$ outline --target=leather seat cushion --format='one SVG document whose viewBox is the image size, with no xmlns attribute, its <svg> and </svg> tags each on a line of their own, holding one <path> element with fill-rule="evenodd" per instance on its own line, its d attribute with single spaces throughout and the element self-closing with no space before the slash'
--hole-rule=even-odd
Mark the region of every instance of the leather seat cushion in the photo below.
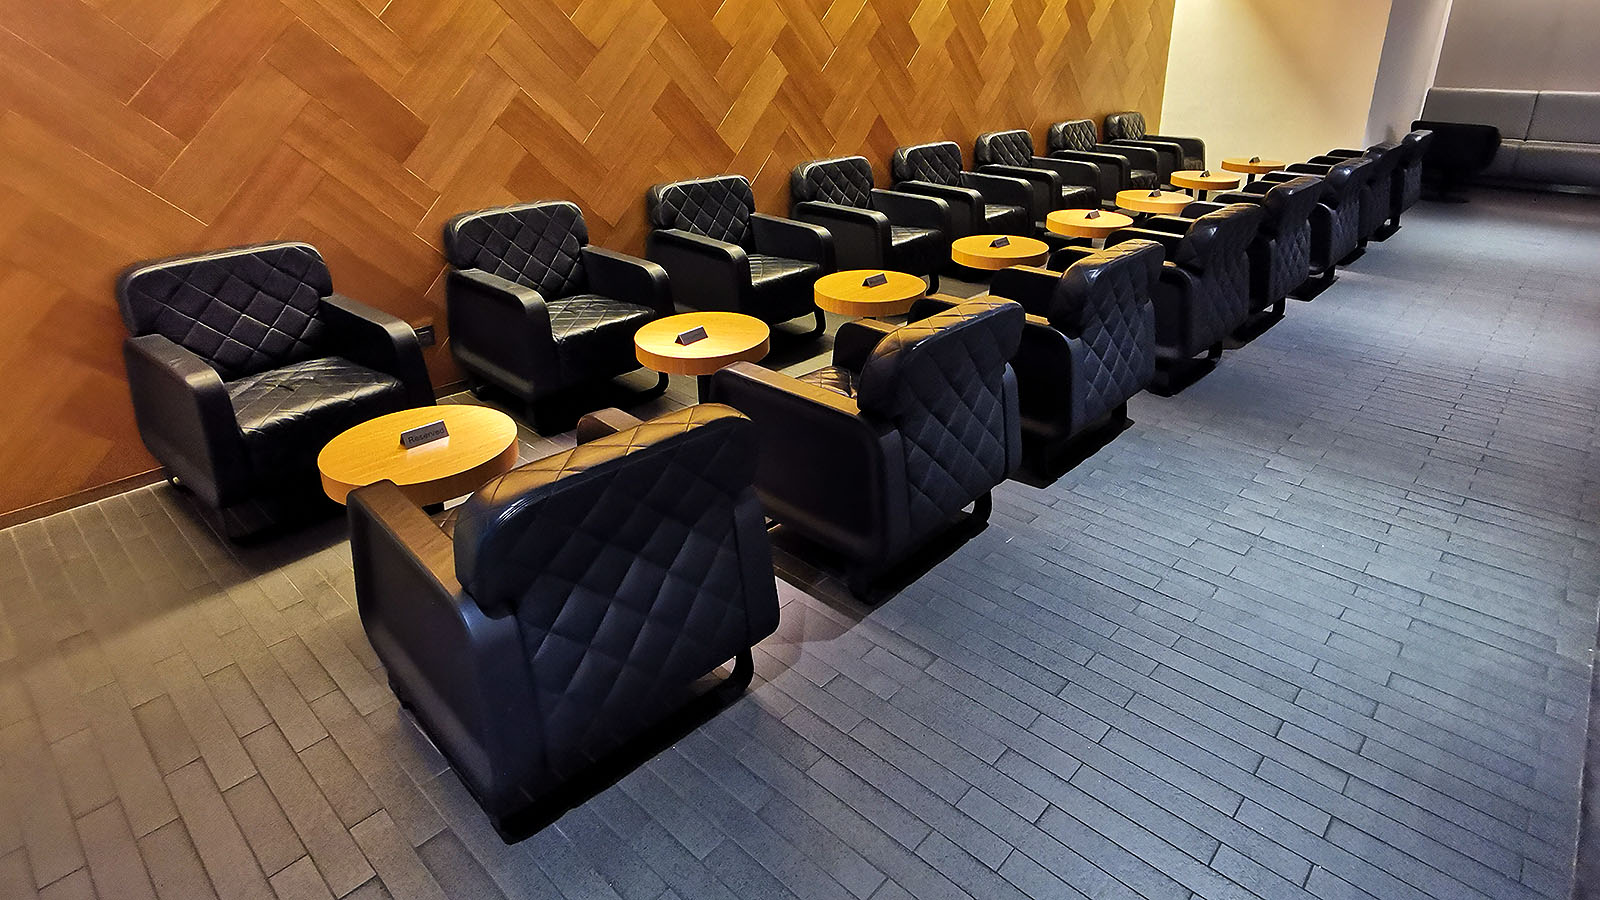
<svg viewBox="0 0 1600 900">
<path fill-rule="evenodd" d="M 1158 176 L 1155 171 L 1146 169 L 1132 169 L 1130 173 L 1130 184 L 1133 189 L 1156 189 L 1159 185 Z"/>
<path fill-rule="evenodd" d="M 814 278 L 822 274 L 820 265 L 814 262 L 754 253 L 748 253 L 752 284 L 757 286 L 794 278 L 809 277 Z"/>
<path fill-rule="evenodd" d="M 856 388 L 856 374 L 847 369 L 834 366 L 827 366 L 799 377 L 800 381 L 827 389 L 851 398 L 855 398 Z"/>
<path fill-rule="evenodd" d="M 1094 187 L 1080 185 L 1063 185 L 1061 192 L 1062 208 L 1092 208 L 1098 205 L 1098 198 Z"/>
<path fill-rule="evenodd" d="M 887 262 L 892 268 L 912 274 L 923 275 L 937 270 L 944 261 L 940 248 L 940 232 L 930 229 L 892 225 L 890 240 L 890 258 Z"/>
<path fill-rule="evenodd" d="M 1204 160 L 1202 158 L 1189 156 L 1185 155 L 1182 168 L 1185 170 L 1205 170 Z"/>
<path fill-rule="evenodd" d="M 591 294 L 579 294 L 546 303 L 550 324 L 565 380 L 579 380 L 596 373 L 628 371 L 638 367 L 632 338 L 639 328 L 656 317 L 656 312 L 648 307 Z"/>
<path fill-rule="evenodd" d="M 262 477 L 287 476 L 291 478 L 315 469 L 315 461 L 322 448 L 338 434 L 358 423 L 407 407 L 406 392 L 400 380 L 333 356 L 304 361 L 242 377 L 225 385 L 256 473 Z"/>
<path fill-rule="evenodd" d="M 984 208 L 984 218 L 987 227 L 999 233 L 1012 233 L 1014 229 L 1025 229 L 1028 223 L 1027 210 L 1020 206 L 1006 205 L 986 204 Z"/>
</svg>

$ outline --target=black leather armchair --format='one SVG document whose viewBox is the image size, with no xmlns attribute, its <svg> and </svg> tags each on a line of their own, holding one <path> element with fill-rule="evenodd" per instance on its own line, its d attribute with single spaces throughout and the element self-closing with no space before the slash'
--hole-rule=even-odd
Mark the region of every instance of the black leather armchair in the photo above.
<svg viewBox="0 0 1600 900">
<path fill-rule="evenodd" d="M 1434 138 L 1423 153 L 1423 181 L 1430 194 L 1442 200 L 1465 202 L 1456 192 L 1464 184 L 1474 178 L 1492 163 L 1503 139 L 1497 126 L 1418 119 L 1410 123 L 1413 130 L 1428 130 Z"/>
<path fill-rule="evenodd" d="M 1216 194 L 1211 202 L 1197 201 L 1184 208 L 1183 217 L 1192 220 L 1206 214 L 1223 211 L 1231 203 L 1256 203 L 1265 213 L 1255 238 L 1248 248 L 1251 311 L 1257 314 L 1271 309 L 1275 315 L 1283 315 L 1287 297 L 1311 276 L 1311 216 L 1322 194 L 1322 178 L 1304 174 L 1286 182 L 1269 185 L 1265 192 L 1238 191 Z"/>
<path fill-rule="evenodd" d="M 505 836 L 528 811 L 566 799 L 563 788 L 683 704 L 694 681 L 734 658 L 731 688 L 742 689 L 752 676 L 750 647 L 775 630 L 779 615 L 768 539 L 753 482 L 757 441 L 751 422 L 725 406 L 704 405 L 676 411 L 641 424 L 622 413 L 584 419 L 578 447 L 523 465 L 483 487 L 438 525 L 387 480 L 350 494 L 351 543 L 358 608 L 366 632 L 395 690 Z"/>
<path fill-rule="evenodd" d="M 1390 221 L 1393 211 L 1393 180 L 1405 155 L 1398 143 L 1384 142 L 1373 146 L 1364 151 L 1343 148 L 1330 151 L 1307 161 L 1307 166 L 1329 166 L 1352 159 L 1366 159 L 1371 161 L 1366 182 L 1361 191 L 1361 208 L 1358 231 L 1362 247 L 1370 240 L 1384 240 L 1390 232 L 1386 226 L 1390 224 L 1398 228 L 1398 217 Z"/>
<path fill-rule="evenodd" d="M 1098 192 L 1103 203 L 1113 203 L 1118 191 L 1132 189 L 1155 189 L 1163 182 L 1158 173 L 1160 163 L 1157 151 L 1144 147 L 1099 142 L 1094 122 L 1088 118 L 1054 123 L 1047 132 L 1047 148 L 1051 157 L 1088 162 L 1097 166 L 1102 174 Z"/>
<path fill-rule="evenodd" d="M 673 310 L 665 269 L 655 263 L 589 245 L 585 218 L 575 203 L 548 201 L 487 209 L 455 216 L 443 228 L 444 251 L 452 267 L 446 282 L 451 352 L 475 389 L 487 383 L 510 394 L 525 405 L 536 432 L 566 431 L 571 418 L 551 418 L 545 400 L 579 385 L 602 381 L 640 368 L 632 340 L 639 327 Z M 663 374 L 649 396 L 664 391 L 667 379 Z"/>
<path fill-rule="evenodd" d="M 1081 161 L 1035 156 L 1031 134 L 1024 129 L 983 133 L 975 141 L 974 159 L 979 172 L 1025 179 L 1033 185 L 1035 198 L 1032 210 L 1036 228 L 1045 231 L 1045 218 L 1051 210 L 1073 208 L 1094 209 L 1100 207 L 1101 199 L 1097 187 L 1100 180 L 1100 170 L 1096 165 Z"/>
<path fill-rule="evenodd" d="M 647 257 L 661 264 L 668 272 L 675 304 L 687 309 L 741 312 L 774 324 L 809 315 L 815 325 L 805 336 L 820 335 L 826 324 L 823 312 L 815 307 L 813 286 L 817 278 L 835 270 L 835 241 L 824 228 L 756 212 L 751 186 L 743 176 L 726 175 L 655 185 L 647 193 L 647 214 L 653 229 L 647 239 Z"/>
<path fill-rule="evenodd" d="M 1244 324 L 1250 314 L 1248 249 L 1264 216 L 1262 210 L 1254 204 L 1235 204 L 1193 220 L 1153 215 L 1142 221 L 1143 227 L 1120 229 L 1106 238 L 1108 248 L 1131 239 L 1153 240 L 1163 246 L 1166 258 L 1154 288 L 1158 386 L 1172 390 L 1179 370 L 1190 366 L 1191 358 L 1204 350 L 1212 360 L 1221 356 L 1223 339 Z M 1079 248 L 1068 248 L 1053 255 L 1049 267 L 1059 271 L 1087 255 Z"/>
<path fill-rule="evenodd" d="M 1425 129 L 1415 129 L 1402 138 L 1401 145 L 1405 152 L 1399 168 L 1396 183 L 1400 189 L 1394 215 L 1397 223 L 1399 214 L 1410 208 L 1421 199 L 1423 162 L 1434 140 L 1433 131 Z"/>
<path fill-rule="evenodd" d="M 1020 179 L 962 170 L 962 152 L 956 143 L 945 141 L 898 147 L 892 156 L 891 171 L 896 191 L 938 197 L 950 206 L 953 238 L 979 234 L 1031 234 L 1034 220 L 1029 212 L 1033 192 L 1028 182 Z"/>
<path fill-rule="evenodd" d="M 754 421 L 761 445 L 757 485 L 768 515 L 856 564 L 847 581 L 853 593 L 864 598 L 876 577 L 908 557 L 925 539 L 948 525 L 971 502 L 979 518 L 988 516 L 990 490 L 1018 466 L 1021 450 L 1016 380 L 1007 362 L 1018 350 L 1025 313 L 1016 303 L 989 298 L 962 303 L 948 311 L 897 329 L 868 319 L 847 323 L 837 332 L 832 365 L 799 379 L 740 362 L 713 375 L 712 396 L 741 410 Z"/>
<path fill-rule="evenodd" d="M 1359 255 L 1359 236 L 1362 190 L 1371 173 L 1371 161 L 1361 157 L 1330 166 L 1293 164 L 1285 171 L 1267 173 L 1243 189 L 1264 192 L 1273 185 L 1292 180 L 1303 175 L 1317 175 L 1323 178 L 1323 193 L 1312 215 L 1312 258 L 1313 278 L 1295 294 L 1301 299 L 1311 299 L 1337 280 L 1337 266 Z"/>
<path fill-rule="evenodd" d="M 790 180 L 791 209 L 794 218 L 823 227 L 833 235 L 840 269 L 886 268 L 929 278 L 930 290 L 938 286 L 938 271 L 949 263 L 953 225 L 950 205 L 942 198 L 875 188 L 870 163 L 862 156 L 809 161 L 793 168 Z"/>
<path fill-rule="evenodd" d="M 435 400 L 415 334 L 404 321 L 334 293 L 330 273 L 315 247 L 300 242 L 276 242 L 134 264 L 122 273 L 115 287 L 120 311 L 131 334 L 123 348 L 136 420 L 145 444 L 174 482 L 196 495 L 213 526 L 230 538 L 245 537 L 334 507 L 323 493 L 315 458 L 330 439 L 362 421 L 405 408 L 432 405 Z"/>
<path fill-rule="evenodd" d="M 1135 111 L 1126 111 L 1107 115 L 1104 120 L 1104 132 L 1108 141 L 1150 147 L 1166 156 L 1171 167 L 1162 176 L 1163 183 L 1174 170 L 1205 170 L 1205 142 L 1197 137 L 1165 135 L 1149 133 L 1142 113 Z"/>
<path fill-rule="evenodd" d="M 990 294 L 1020 303 L 1027 314 L 1018 351 L 1011 363 L 1017 375 L 1025 463 L 1042 472 L 1052 469 L 1054 456 L 1077 438 L 1103 426 L 1125 420 L 1127 400 L 1150 385 L 1155 373 L 1155 315 L 1151 292 L 1163 260 L 1163 247 L 1153 242 L 1132 240 L 1084 255 L 1062 273 L 1034 267 L 1012 267 L 995 273 Z M 961 302 L 943 294 L 919 300 L 911 313 L 916 319 L 947 310 Z"/>
</svg>

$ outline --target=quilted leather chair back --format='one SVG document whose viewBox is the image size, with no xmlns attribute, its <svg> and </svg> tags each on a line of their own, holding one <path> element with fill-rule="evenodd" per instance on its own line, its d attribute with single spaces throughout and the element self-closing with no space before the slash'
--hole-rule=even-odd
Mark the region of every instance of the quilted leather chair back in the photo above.
<svg viewBox="0 0 1600 900">
<path fill-rule="evenodd" d="M 1422 188 L 1422 162 L 1433 139 L 1433 131 L 1422 129 L 1412 131 L 1402 138 L 1402 147 L 1408 152 L 1403 163 L 1404 169 L 1403 189 L 1401 201 L 1402 208 L 1409 208 L 1420 199 Z"/>
<path fill-rule="evenodd" d="M 1019 347 L 1025 316 L 1021 305 L 992 296 L 966 301 L 946 311 L 897 329 L 879 342 L 862 368 L 856 400 L 863 413 L 890 422 L 901 436 L 908 487 L 908 513 L 913 533 L 936 527 L 1007 476 L 1019 437 L 1014 393 L 1007 395 L 1007 364 Z"/>
<path fill-rule="evenodd" d="M 318 317 L 321 299 L 332 293 L 331 275 L 317 250 L 307 243 L 277 242 L 135 264 L 120 275 L 116 290 L 122 317 L 133 335 L 160 334 L 200 356 L 227 381 L 323 355 L 326 329 Z"/>
<path fill-rule="evenodd" d="M 1278 234 L 1286 234 L 1308 226 L 1309 219 L 1315 206 L 1323 192 L 1323 178 L 1311 175 L 1304 175 L 1278 184 L 1261 197 L 1260 204 L 1266 212 L 1262 227 Z"/>
<path fill-rule="evenodd" d="M 792 203 L 819 201 L 857 208 L 872 208 L 873 175 L 870 164 L 864 156 L 851 156 L 802 163 L 792 170 L 790 184 Z"/>
<path fill-rule="evenodd" d="M 724 242 L 743 245 L 750 231 L 750 217 L 756 210 L 751 187 L 747 179 L 737 174 L 712 177 L 654 185 L 647 194 L 647 215 L 653 227 L 663 229 L 680 229 Z"/>
<path fill-rule="evenodd" d="M 548 201 L 500 207 L 462 214 L 451 219 L 444 228 L 444 245 L 449 263 L 460 269 L 478 268 L 538 291 L 545 299 L 554 299 L 584 292 L 585 277 L 581 263 L 581 250 L 588 242 L 588 232 L 581 212 L 575 204 L 563 201 Z"/>
<path fill-rule="evenodd" d="M 963 169 L 961 150 L 955 142 L 945 141 L 898 147 L 891 158 L 891 171 L 894 182 L 921 181 L 936 184 L 960 186 L 960 174 Z"/>
<path fill-rule="evenodd" d="M 1236 259 L 1241 260 L 1260 226 L 1264 213 L 1256 204 L 1232 204 L 1221 210 L 1198 217 L 1180 243 L 1173 261 L 1189 269 L 1208 274 L 1224 272 L 1233 265 Z"/>
<path fill-rule="evenodd" d="M 1014 130 L 984 133 L 978 137 L 975 146 L 975 160 L 980 165 L 1000 165 L 1023 166 L 1029 165 L 1034 154 L 1031 134 L 1025 130 Z"/>
<path fill-rule="evenodd" d="M 1155 320 L 1151 286 L 1158 278 L 1164 255 L 1163 246 L 1153 241 L 1129 240 L 1091 255 L 1071 265 L 1059 280 L 1049 316 L 1050 324 L 1068 336 L 1073 357 L 1072 412 L 1071 431 L 1076 432 L 1103 416 L 1148 385 L 1155 371 Z"/>
<path fill-rule="evenodd" d="M 1063 150 L 1086 152 L 1094 152 L 1098 142 L 1096 126 L 1091 119 L 1080 119 L 1055 123 L 1050 127 L 1047 137 L 1047 146 L 1050 151 Z"/>
<path fill-rule="evenodd" d="M 1138 140 L 1144 138 L 1147 132 L 1147 126 L 1142 113 L 1135 111 L 1125 111 L 1107 115 L 1104 120 L 1106 135 L 1108 140 L 1127 139 Z"/>
<path fill-rule="evenodd" d="M 1370 178 L 1372 161 L 1366 158 L 1356 158 L 1331 167 L 1325 177 L 1325 182 L 1328 189 L 1325 193 L 1324 200 L 1329 206 L 1338 209 L 1347 203 L 1358 203 L 1361 190 Z"/>
<path fill-rule="evenodd" d="M 513 470 L 477 491 L 463 506 L 453 538 L 457 573 L 464 590 L 491 616 L 515 615 L 539 708 L 525 714 L 538 716 L 548 768 L 562 777 L 594 759 L 676 699 L 672 694 L 775 628 L 777 611 L 769 547 L 753 485 L 757 449 L 753 425 L 730 407 L 710 403 L 684 409 Z"/>
</svg>

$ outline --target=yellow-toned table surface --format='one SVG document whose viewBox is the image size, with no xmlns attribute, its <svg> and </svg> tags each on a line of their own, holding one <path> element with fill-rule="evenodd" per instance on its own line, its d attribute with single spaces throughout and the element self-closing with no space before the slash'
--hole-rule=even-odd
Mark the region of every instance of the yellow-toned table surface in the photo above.
<svg viewBox="0 0 1600 900">
<path fill-rule="evenodd" d="M 1174 186 L 1194 190 L 1207 191 L 1226 190 L 1238 186 L 1240 182 L 1239 175 L 1213 171 L 1208 175 L 1201 174 L 1203 170 L 1179 170 L 1172 173 L 1169 179 Z"/>
<path fill-rule="evenodd" d="M 915 301 L 925 296 L 927 285 L 921 277 L 906 273 L 879 269 L 844 270 L 824 276 L 815 281 L 814 293 L 816 305 L 823 310 L 841 315 L 867 317 L 897 316 L 907 313 Z M 887 280 L 882 284 L 866 287 L 863 282 L 874 275 L 883 275 Z"/>
<path fill-rule="evenodd" d="M 770 347 L 770 328 L 765 322 L 744 314 L 719 311 L 698 311 L 669 316 L 650 322 L 635 333 L 636 355 L 641 364 L 655 371 L 670 375 L 708 375 L 736 361 L 758 361 L 765 357 Z M 678 344 L 676 340 L 679 335 L 696 327 L 704 327 L 708 337 L 687 345 Z"/>
<path fill-rule="evenodd" d="M 1281 169 L 1285 166 L 1284 161 L 1271 159 L 1259 158 L 1252 162 L 1250 157 L 1229 157 L 1222 160 L 1221 167 L 1225 170 L 1249 174 L 1263 174 Z"/>
<path fill-rule="evenodd" d="M 985 234 L 964 237 L 953 241 L 951 255 L 954 262 L 970 268 L 993 271 L 1016 265 L 1031 265 L 1043 262 L 1049 254 L 1049 245 L 1038 239 L 1014 235 Z M 1008 237 L 1009 243 L 1004 246 L 996 247 L 991 244 L 1000 237 Z"/>
<path fill-rule="evenodd" d="M 1066 236 L 1095 239 L 1106 237 L 1118 228 L 1128 227 L 1133 224 L 1133 219 L 1125 214 L 1109 211 L 1101 211 L 1098 216 L 1091 218 L 1087 215 L 1094 211 L 1081 209 L 1054 210 L 1047 215 L 1046 225 L 1049 231 Z"/>
<path fill-rule="evenodd" d="M 1116 202 L 1118 207 L 1138 212 L 1158 214 L 1173 214 L 1181 212 L 1188 204 L 1194 201 L 1193 197 L 1185 193 L 1173 191 L 1161 191 L 1157 196 L 1151 196 L 1150 190 L 1140 189 L 1118 191 Z"/>
<path fill-rule="evenodd" d="M 517 464 L 518 452 L 516 422 L 509 416 L 492 408 L 461 404 L 448 404 L 397 411 L 354 426 L 331 440 L 318 455 L 318 467 L 326 494 L 342 504 L 351 490 L 384 480 L 392 481 L 417 505 L 435 504 L 470 493 Z M 443 420 L 450 436 L 409 450 L 400 444 L 400 432 Z"/>
</svg>

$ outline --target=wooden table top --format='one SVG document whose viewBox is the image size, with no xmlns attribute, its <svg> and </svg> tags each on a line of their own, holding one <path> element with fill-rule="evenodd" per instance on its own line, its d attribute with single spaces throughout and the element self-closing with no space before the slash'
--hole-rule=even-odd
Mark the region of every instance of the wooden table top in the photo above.
<svg viewBox="0 0 1600 900">
<path fill-rule="evenodd" d="M 877 269 L 845 270 L 821 277 L 815 283 L 815 303 L 820 309 L 842 315 L 868 317 L 893 316 L 907 313 L 915 301 L 925 296 L 927 285 L 921 277 L 906 273 Z M 886 283 L 869 287 L 862 284 L 867 278 L 881 274 L 887 278 Z"/>
<path fill-rule="evenodd" d="M 1225 170 L 1249 174 L 1263 174 L 1283 168 L 1285 163 L 1280 160 L 1257 158 L 1253 161 L 1248 157 L 1229 157 L 1222 160 L 1221 167 Z"/>
<path fill-rule="evenodd" d="M 1139 212 L 1159 214 L 1173 214 L 1181 212 L 1188 204 L 1194 202 L 1194 198 L 1187 194 L 1174 191 L 1162 191 L 1156 196 L 1151 196 L 1150 190 L 1140 189 L 1118 191 L 1116 202 L 1118 207 Z"/>
<path fill-rule="evenodd" d="M 1093 218 L 1087 217 L 1091 210 L 1077 209 L 1051 211 L 1047 216 L 1046 225 L 1050 232 L 1067 236 L 1086 238 L 1104 238 L 1116 229 L 1131 226 L 1134 220 L 1125 214 L 1109 211 L 1100 211 L 1099 215 Z"/>
<path fill-rule="evenodd" d="M 1169 179 L 1174 186 L 1196 190 L 1208 191 L 1228 189 L 1239 186 L 1240 178 L 1233 174 L 1212 172 L 1208 175 L 1203 173 L 1210 170 L 1181 170 L 1172 172 Z"/>
<path fill-rule="evenodd" d="M 435 504 L 470 493 L 515 466 L 518 457 L 517 426 L 512 417 L 492 408 L 462 404 L 445 404 L 404 410 L 376 418 L 350 428 L 330 441 L 319 454 L 318 465 L 325 493 L 334 500 L 343 504 L 351 490 L 384 480 L 391 480 L 418 506 Z M 449 437 L 407 450 L 400 444 L 400 432 L 441 420 L 446 424 Z"/>
<path fill-rule="evenodd" d="M 720 311 L 698 311 L 669 316 L 653 321 L 640 328 L 635 335 L 636 355 L 641 364 L 655 371 L 670 375 L 708 375 L 736 361 L 758 361 L 765 357 L 770 347 L 770 328 L 765 322 L 744 314 Z M 704 327 L 708 337 L 687 345 L 675 343 L 678 335 L 697 327 Z"/>
<path fill-rule="evenodd" d="M 1038 239 L 1013 235 L 983 234 L 958 238 L 952 245 L 951 255 L 954 262 L 970 268 L 993 271 L 1016 265 L 1031 265 L 1043 262 L 1049 254 L 1049 245 Z M 1001 237 L 1009 237 L 1009 244 L 999 247 L 992 246 L 992 242 Z"/>
</svg>

